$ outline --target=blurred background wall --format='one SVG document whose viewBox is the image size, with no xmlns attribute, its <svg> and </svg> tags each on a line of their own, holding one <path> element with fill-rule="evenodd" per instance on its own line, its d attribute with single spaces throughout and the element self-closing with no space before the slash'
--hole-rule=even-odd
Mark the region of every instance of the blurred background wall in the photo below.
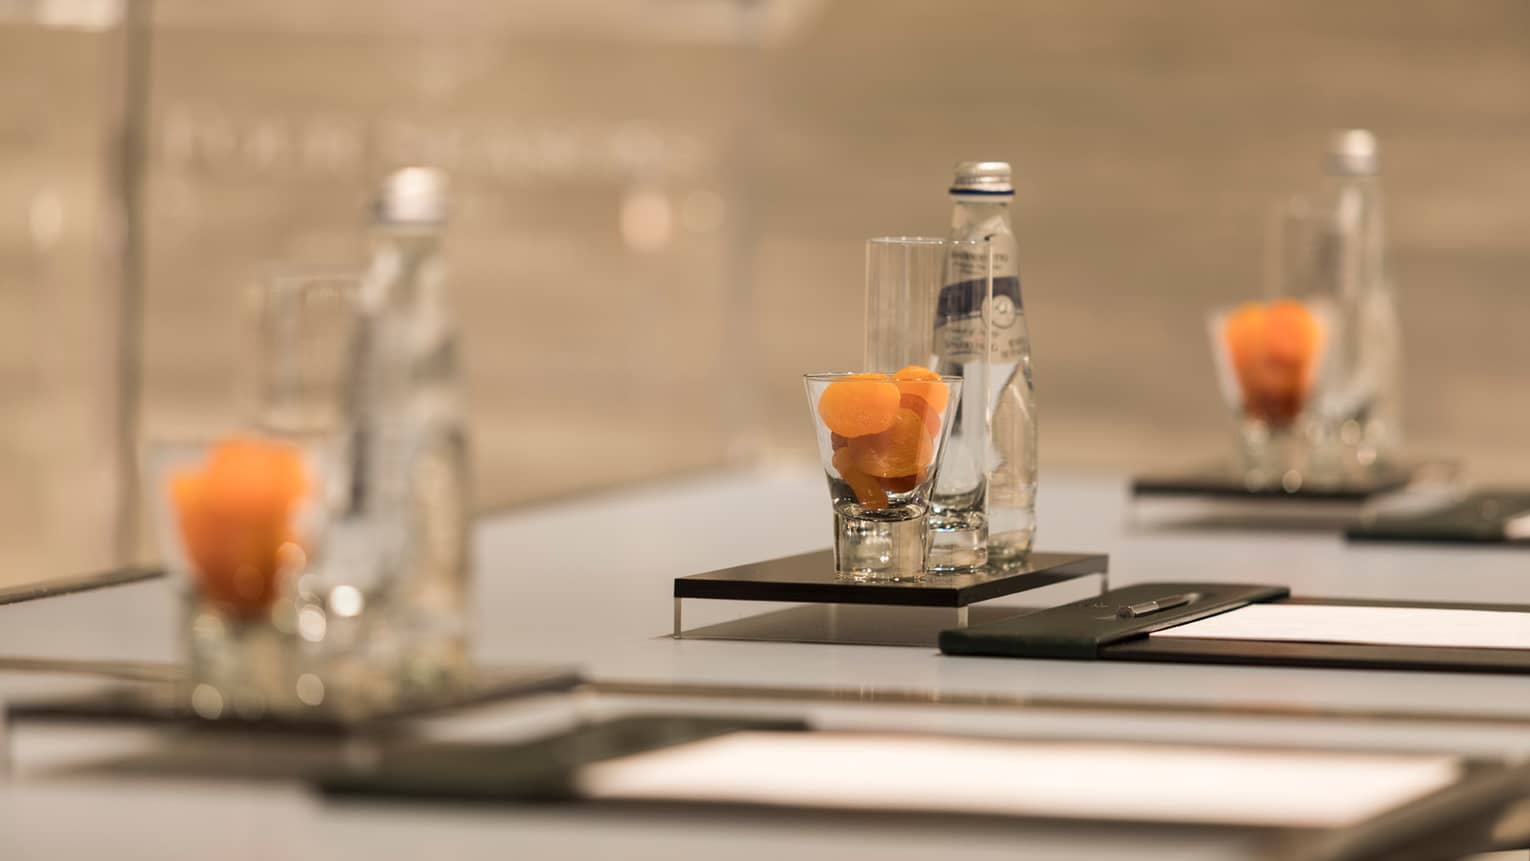
<svg viewBox="0 0 1530 861">
<path fill-rule="evenodd" d="M 0 585 L 91 571 L 119 562 L 124 428 L 122 257 L 120 200 L 123 40 L 113 12 L 83 5 L 66 8 L 31 6 L 0 0 L 0 404 Z"/>
<path fill-rule="evenodd" d="M 0 388 L 10 408 L 0 433 L 3 582 L 100 567 L 140 548 L 112 546 L 112 529 L 133 513 L 113 482 L 133 466 L 116 442 L 224 428 L 238 420 L 249 351 L 242 296 L 272 265 L 363 265 L 367 198 L 380 175 L 403 162 L 442 164 L 457 183 L 450 247 L 455 305 L 465 329 L 483 506 L 499 506 L 724 464 L 811 457 L 798 374 L 859 362 L 864 238 L 877 234 L 945 232 L 949 167 L 960 158 L 1009 159 L 1017 170 L 1015 213 L 1041 409 L 1043 468 L 1128 469 L 1193 461 L 1225 445 L 1230 429 L 1215 390 L 1203 331 L 1205 309 L 1262 293 L 1265 216 L 1274 199 L 1315 182 L 1328 128 L 1363 125 L 1378 132 L 1406 344 L 1406 425 L 1414 449 L 1462 456 L 1473 473 L 1499 480 L 1530 477 L 1521 441 L 1530 410 L 1519 395 L 1530 350 L 1516 323 L 1530 308 L 1530 97 L 1530 6 L 1518 0 L 1054 2 L 987 0 L 267 0 L 161 0 L 147 7 L 142 224 L 143 290 L 123 316 L 116 220 L 123 7 L 112 0 L 0 0 Z"/>
</svg>

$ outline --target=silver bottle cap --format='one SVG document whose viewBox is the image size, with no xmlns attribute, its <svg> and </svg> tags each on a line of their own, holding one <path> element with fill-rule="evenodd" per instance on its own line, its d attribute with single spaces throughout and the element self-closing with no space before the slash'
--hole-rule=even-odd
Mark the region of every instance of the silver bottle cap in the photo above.
<svg viewBox="0 0 1530 861">
<path fill-rule="evenodd" d="M 1012 196 L 1014 192 L 1010 163 L 1001 161 L 967 161 L 956 164 L 950 193 L 954 195 L 979 195 Z"/>
<path fill-rule="evenodd" d="M 384 182 L 381 194 L 376 204 L 376 216 L 379 221 L 391 224 L 409 224 L 430 225 L 444 223 L 446 216 L 447 180 L 445 173 L 436 168 L 415 166 L 403 168 L 390 174 Z"/>
<path fill-rule="evenodd" d="M 1362 129 L 1346 129 L 1335 131 L 1331 134 L 1327 160 L 1327 169 L 1330 174 L 1341 176 L 1371 176 L 1379 173 L 1378 149 L 1376 138 L 1370 131 Z"/>
</svg>

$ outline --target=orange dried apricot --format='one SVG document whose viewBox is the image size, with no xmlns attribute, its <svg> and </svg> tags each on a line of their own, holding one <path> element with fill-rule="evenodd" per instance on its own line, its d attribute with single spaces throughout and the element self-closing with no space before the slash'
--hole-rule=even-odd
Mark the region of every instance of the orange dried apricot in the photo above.
<svg viewBox="0 0 1530 861">
<path fill-rule="evenodd" d="M 885 478 L 913 475 L 930 465 L 934 456 L 934 441 L 926 427 L 924 418 L 913 410 L 899 407 L 891 427 L 881 433 L 853 438 L 846 450 L 851 451 L 856 468 L 872 477 Z"/>
<path fill-rule="evenodd" d="M 853 375 L 835 381 L 825 388 L 818 401 L 818 415 L 831 432 L 846 437 L 857 437 L 884 432 L 892 426 L 899 407 L 900 391 L 885 375 Z"/>
<path fill-rule="evenodd" d="M 211 488 L 217 495 L 215 502 L 229 511 L 239 513 L 252 520 L 285 515 L 287 508 L 307 492 L 307 476 L 300 451 L 290 444 L 254 438 L 233 437 L 217 442 L 210 452 L 204 475 L 212 484 Z"/>
<path fill-rule="evenodd" d="M 893 378 L 901 392 L 921 398 L 938 414 L 943 413 L 949 401 L 949 389 L 938 374 L 923 366 L 909 365 L 894 373 Z"/>
<path fill-rule="evenodd" d="M 1241 376 L 1246 368 L 1252 368 L 1263 351 L 1265 316 L 1265 306 L 1253 303 L 1245 303 L 1227 316 L 1223 336 L 1227 344 L 1235 368 Z"/>
<path fill-rule="evenodd" d="M 836 450 L 833 459 L 834 467 L 856 495 L 858 501 L 867 509 L 880 510 L 887 507 L 888 500 L 885 492 L 876 479 L 861 472 L 855 464 L 853 454 L 847 447 Z"/>
<path fill-rule="evenodd" d="M 1316 351 L 1319 335 L 1318 323 L 1310 310 L 1300 302 L 1288 300 L 1272 303 L 1266 316 L 1265 331 L 1266 349 L 1270 361 L 1289 366 L 1303 366 L 1311 360 Z"/>
<path fill-rule="evenodd" d="M 911 410 L 919 414 L 923 420 L 928 431 L 932 438 L 939 435 L 942 425 L 942 419 L 940 413 L 932 408 L 921 398 L 912 394 L 904 394 L 900 400 L 900 408 Z"/>
<path fill-rule="evenodd" d="M 881 488 L 890 493 L 906 493 L 911 491 L 926 479 L 927 472 L 922 470 L 912 475 L 875 479 Z"/>
</svg>

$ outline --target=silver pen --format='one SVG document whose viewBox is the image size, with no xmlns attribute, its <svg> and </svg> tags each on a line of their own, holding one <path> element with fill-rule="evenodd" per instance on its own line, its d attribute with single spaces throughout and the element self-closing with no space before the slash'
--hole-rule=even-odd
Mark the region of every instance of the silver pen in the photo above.
<svg viewBox="0 0 1530 861">
<path fill-rule="evenodd" d="M 1120 607 L 1117 612 L 1117 618 L 1134 618 L 1188 605 L 1200 597 L 1200 593 L 1185 593 Z"/>
</svg>

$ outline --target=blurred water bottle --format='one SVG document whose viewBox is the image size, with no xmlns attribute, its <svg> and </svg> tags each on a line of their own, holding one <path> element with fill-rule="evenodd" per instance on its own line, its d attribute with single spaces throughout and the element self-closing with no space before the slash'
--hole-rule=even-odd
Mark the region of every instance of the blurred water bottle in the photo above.
<svg viewBox="0 0 1530 861">
<path fill-rule="evenodd" d="M 1330 381 L 1322 413 L 1327 430 L 1320 444 L 1337 453 L 1346 469 L 1367 469 L 1395 452 L 1401 440 L 1401 338 L 1395 290 L 1387 267 L 1377 142 L 1371 131 L 1352 129 L 1333 132 L 1328 151 L 1323 185 L 1315 204 L 1325 234 L 1318 239 L 1319 270 L 1325 290 L 1338 312 L 1339 342 L 1330 359 L 1336 364 L 1324 374 Z"/>
<path fill-rule="evenodd" d="M 335 536 L 347 555 L 335 563 L 373 574 L 364 589 L 372 626 L 365 634 L 368 652 L 397 658 L 403 692 L 427 691 L 465 670 L 470 595 L 468 541 L 470 506 L 467 435 L 460 405 L 457 331 L 448 309 L 441 246 L 446 209 L 445 177 L 434 169 L 410 167 L 388 176 L 377 202 L 373 222 L 374 252 L 361 286 L 361 315 L 353 350 L 347 410 L 350 427 L 350 486 L 341 522 L 344 532 Z"/>
<path fill-rule="evenodd" d="M 951 252 L 946 281 L 936 312 L 936 347 L 941 373 L 964 376 L 964 394 L 952 440 L 953 449 L 964 441 L 968 450 L 980 452 L 986 476 L 986 502 L 975 509 L 986 514 L 986 525 L 988 564 L 1001 566 L 1022 562 L 1030 552 L 1034 538 L 1037 476 L 1037 431 L 1028 334 L 1021 297 L 1017 248 L 1008 209 L 1013 196 L 1010 164 L 1003 162 L 964 162 L 957 165 L 950 193 L 954 202 L 951 237 L 958 240 L 990 240 L 992 291 L 975 276 L 988 273 L 989 261 L 975 259 L 958 249 Z M 944 518 L 959 517 L 967 501 L 941 496 L 953 452 L 948 452 L 934 499 L 932 524 Z"/>
</svg>

